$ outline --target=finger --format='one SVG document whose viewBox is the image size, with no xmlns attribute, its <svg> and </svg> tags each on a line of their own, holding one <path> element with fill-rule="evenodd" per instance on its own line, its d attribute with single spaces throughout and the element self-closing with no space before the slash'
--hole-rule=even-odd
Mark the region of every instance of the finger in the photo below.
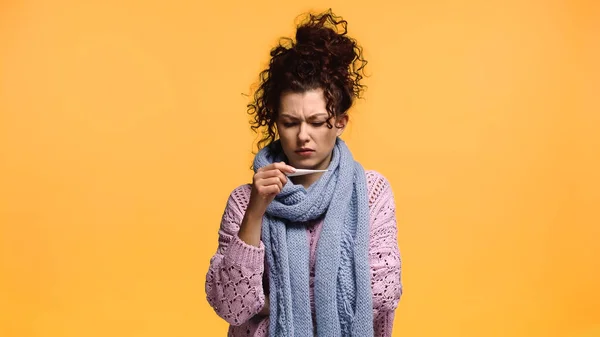
<svg viewBox="0 0 600 337">
<path fill-rule="evenodd" d="M 254 183 L 260 185 L 265 186 L 270 184 L 277 183 L 281 185 L 281 189 L 286 184 L 288 180 L 287 176 L 278 170 L 272 170 L 274 171 L 263 172 L 255 176 Z"/>
<path fill-rule="evenodd" d="M 287 174 L 296 172 L 295 168 L 282 162 L 270 164 L 259 169 L 255 175 L 255 179 L 271 177 L 279 175 L 279 171 Z M 284 185 L 288 178 L 284 179 L 283 180 Z"/>
<path fill-rule="evenodd" d="M 255 176 L 259 178 L 268 178 L 276 176 L 279 170 L 275 169 L 270 169 L 272 170 L 268 170 L 256 173 L 256 175 Z"/>
<path fill-rule="evenodd" d="M 254 181 L 257 182 L 261 180 L 264 180 L 272 178 L 277 178 L 281 173 L 280 171 L 275 169 L 275 170 L 268 171 L 262 172 L 257 173 L 254 177 Z"/>
<path fill-rule="evenodd" d="M 282 184 L 282 186 L 286 186 L 284 185 L 286 184 L 288 179 L 287 176 L 280 171 L 279 171 L 277 176 L 280 180 Z"/>
<path fill-rule="evenodd" d="M 259 193 L 265 195 L 269 195 L 278 194 L 281 190 L 279 186 L 277 185 L 271 185 L 267 186 L 263 186 L 259 188 Z"/>
<path fill-rule="evenodd" d="M 258 182 L 257 182 L 259 186 L 264 186 L 264 187 L 273 185 L 277 185 L 280 188 L 284 187 L 279 177 L 271 177 L 269 178 L 262 179 Z"/>
<path fill-rule="evenodd" d="M 275 168 L 275 164 L 277 163 L 272 163 L 267 165 L 266 165 L 258 169 L 257 172 L 262 172 L 271 170 Z"/>
<path fill-rule="evenodd" d="M 282 172 L 291 173 L 295 172 L 295 168 L 283 162 L 278 162 L 280 163 L 274 163 L 275 168 L 276 168 L 282 171 Z"/>
</svg>

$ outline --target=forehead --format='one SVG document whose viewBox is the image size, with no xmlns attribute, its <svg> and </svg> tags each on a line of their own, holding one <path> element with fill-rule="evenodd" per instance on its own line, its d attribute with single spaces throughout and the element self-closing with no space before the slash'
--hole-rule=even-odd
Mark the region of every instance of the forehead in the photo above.
<svg viewBox="0 0 600 337">
<path fill-rule="evenodd" d="M 326 106 L 326 101 L 324 97 L 322 89 L 316 89 L 303 92 L 286 92 L 281 95 L 280 106 L 280 113 L 290 115 L 309 115 L 319 113 L 327 113 Z"/>
</svg>

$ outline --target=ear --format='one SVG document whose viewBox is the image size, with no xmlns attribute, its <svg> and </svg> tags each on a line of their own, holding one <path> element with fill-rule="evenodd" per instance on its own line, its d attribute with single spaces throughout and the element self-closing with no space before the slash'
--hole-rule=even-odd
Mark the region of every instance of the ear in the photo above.
<svg viewBox="0 0 600 337">
<path fill-rule="evenodd" d="M 337 130 L 336 131 L 337 136 L 341 136 L 341 135 L 345 129 L 346 126 L 348 122 L 349 118 L 347 114 L 344 114 L 336 118 L 335 126 Z"/>
</svg>

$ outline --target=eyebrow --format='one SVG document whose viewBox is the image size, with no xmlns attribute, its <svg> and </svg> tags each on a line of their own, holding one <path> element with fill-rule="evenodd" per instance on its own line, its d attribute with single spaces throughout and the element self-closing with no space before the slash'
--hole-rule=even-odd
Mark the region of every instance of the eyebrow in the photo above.
<svg viewBox="0 0 600 337">
<path fill-rule="evenodd" d="M 320 112 L 311 115 L 307 117 L 307 121 L 308 120 L 320 117 L 329 117 L 329 115 L 325 113 Z M 293 120 L 297 120 L 300 118 L 297 118 L 297 117 L 287 113 L 282 113 L 281 112 L 280 117 L 284 118 L 288 118 Z"/>
</svg>

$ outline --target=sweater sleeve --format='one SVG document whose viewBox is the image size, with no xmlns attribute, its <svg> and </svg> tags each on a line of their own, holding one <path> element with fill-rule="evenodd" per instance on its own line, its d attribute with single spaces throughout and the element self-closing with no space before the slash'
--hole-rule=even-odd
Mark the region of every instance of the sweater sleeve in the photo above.
<svg viewBox="0 0 600 337">
<path fill-rule="evenodd" d="M 260 312 L 265 303 L 265 297 L 263 289 L 264 255 L 264 247 L 261 241 L 260 247 L 248 245 L 237 236 L 249 199 L 250 189 L 248 185 L 243 185 L 234 190 L 229 197 L 221 222 L 219 232 L 219 242 L 217 250 L 211 259 L 209 269 L 206 276 L 205 290 L 208 302 L 219 316 L 234 326 L 242 325 Z"/>
<path fill-rule="evenodd" d="M 391 337 L 395 311 L 402 294 L 401 269 L 401 260 L 397 237 L 397 226 L 394 199 L 390 184 L 385 177 L 375 171 L 368 171 L 367 176 L 370 211 L 370 248 L 369 253 L 372 277 L 374 328 L 376 337 Z"/>
</svg>

